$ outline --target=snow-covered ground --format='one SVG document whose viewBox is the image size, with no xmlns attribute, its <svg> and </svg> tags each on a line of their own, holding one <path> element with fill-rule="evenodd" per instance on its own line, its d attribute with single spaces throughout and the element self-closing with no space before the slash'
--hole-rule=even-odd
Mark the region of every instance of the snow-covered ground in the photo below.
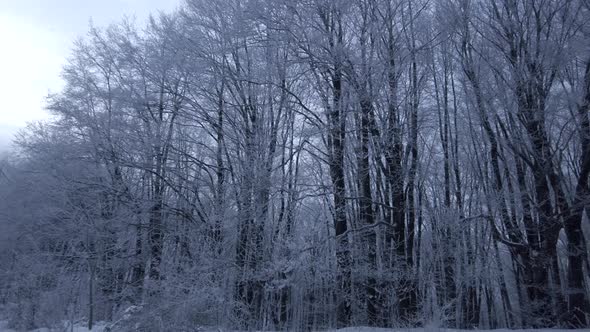
<svg viewBox="0 0 590 332">
<path fill-rule="evenodd" d="M 328 331 L 326 332 L 462 332 L 475 331 L 473 330 L 460 330 L 454 329 L 432 328 L 433 327 L 425 328 L 399 329 L 376 328 L 370 327 L 350 327 L 346 328 Z M 78 332 L 103 332 L 106 325 L 103 323 L 98 323 L 92 330 L 88 330 L 86 326 L 74 325 L 73 328 L 69 326 L 59 329 L 42 328 L 33 330 L 26 332 L 71 332 L 69 331 Z M 519 329 L 515 330 L 503 329 L 498 329 L 496 330 L 476 330 L 482 332 L 571 332 L 575 330 L 550 329 Z M 7 321 L 0 321 L 0 332 L 18 332 L 7 327 Z M 590 329 L 579 329 L 575 332 L 590 332 Z M 226 330 L 218 329 L 214 329 L 210 332 L 223 332 Z M 209 332 L 209 331 L 201 329 L 202 332 Z"/>
<path fill-rule="evenodd" d="M 470 331 L 487 332 L 566 332 L 579 331 L 590 332 L 590 329 L 567 330 L 559 329 L 517 329 L 513 330 L 507 329 L 485 330 L 460 330 L 456 329 L 434 328 L 430 327 L 428 328 L 419 328 L 397 329 L 378 328 L 368 327 L 350 327 L 331 331 L 329 332 L 466 332 Z"/>
<path fill-rule="evenodd" d="M 31 330 L 26 332 L 91 332 L 103 332 L 105 324 L 99 323 L 94 326 L 92 330 L 88 330 L 87 326 L 76 325 L 72 326 L 68 324 L 65 324 L 64 327 L 57 329 L 42 328 Z M 20 332 L 15 330 L 7 328 L 7 321 L 0 321 L 0 332 Z"/>
</svg>

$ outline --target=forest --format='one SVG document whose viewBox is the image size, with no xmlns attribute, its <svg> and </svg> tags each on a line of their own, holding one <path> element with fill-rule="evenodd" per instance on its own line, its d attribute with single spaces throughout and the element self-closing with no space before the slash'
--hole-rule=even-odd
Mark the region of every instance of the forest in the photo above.
<svg viewBox="0 0 590 332">
<path fill-rule="evenodd" d="M 90 26 L 87 34 L 74 42 L 62 76 L 66 86 L 45 100 L 51 119 L 30 124 L 15 137 L 15 148 L 0 160 L 0 308 L 13 328 L 27 330 L 76 319 L 91 328 L 99 322 L 111 322 L 113 331 L 196 331 L 197 326 L 243 330 L 318 330 L 357 326 L 396 328 L 433 326 L 460 329 L 589 327 L 590 268 L 586 238 L 590 236 L 590 0 L 185 0 L 175 12 L 155 14 L 143 25 L 128 17 L 105 27 Z"/>
</svg>

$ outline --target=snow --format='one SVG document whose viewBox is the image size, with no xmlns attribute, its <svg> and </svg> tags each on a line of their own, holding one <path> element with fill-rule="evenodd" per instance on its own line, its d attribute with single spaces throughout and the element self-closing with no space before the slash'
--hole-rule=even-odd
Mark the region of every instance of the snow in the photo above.
<svg viewBox="0 0 590 332">
<path fill-rule="evenodd" d="M 454 329 L 434 328 L 430 327 L 426 328 L 409 328 L 405 329 L 401 328 L 394 329 L 367 327 L 348 327 L 340 329 L 327 331 L 328 332 L 466 332 L 470 331 L 493 332 L 570 332 L 575 330 L 553 329 L 517 329 L 513 330 L 507 329 L 485 330 L 464 330 Z M 86 326 L 82 326 L 79 324 L 74 325 L 73 330 L 68 324 L 64 324 L 65 328 L 55 329 L 43 328 L 32 330 L 26 332 L 60 332 L 64 331 L 83 332 L 103 332 L 106 325 L 105 323 L 99 323 L 94 326 L 92 330 L 88 330 Z M 6 321 L 0 321 L 0 332 L 18 332 L 15 330 L 7 328 L 8 322 Z M 579 329 L 575 332 L 590 332 L 590 329 Z M 214 329 L 214 332 L 225 331 L 221 329 Z"/>
<path fill-rule="evenodd" d="M 76 324 L 72 327 L 69 323 L 64 323 L 64 327 L 55 329 L 45 328 L 41 328 L 28 331 L 26 332 L 103 332 L 106 325 L 105 323 L 98 323 L 94 326 L 92 330 L 88 330 L 87 326 L 83 326 L 80 324 Z M 18 332 L 15 330 L 7 328 L 9 322 L 5 321 L 0 321 L 0 332 Z"/>
<path fill-rule="evenodd" d="M 11 330 L 7 328 L 7 321 L 0 321 L 0 332 L 12 332 L 15 330 Z"/>
<path fill-rule="evenodd" d="M 507 329 L 483 330 L 463 330 L 457 329 L 435 328 L 410 328 L 402 329 L 404 328 L 392 329 L 385 328 L 363 327 L 349 327 L 330 331 L 331 332 L 465 332 L 469 331 L 494 332 L 570 332 L 574 331 L 579 332 L 590 332 L 590 329 L 565 330 L 563 329 Z"/>
</svg>

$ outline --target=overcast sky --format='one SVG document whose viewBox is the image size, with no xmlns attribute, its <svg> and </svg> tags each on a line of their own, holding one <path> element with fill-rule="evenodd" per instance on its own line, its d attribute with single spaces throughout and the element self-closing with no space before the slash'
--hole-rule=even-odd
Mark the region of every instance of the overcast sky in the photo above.
<svg viewBox="0 0 590 332">
<path fill-rule="evenodd" d="M 57 92 L 63 84 L 59 73 L 69 54 L 73 41 L 87 32 L 90 20 L 97 26 L 104 26 L 121 19 L 124 15 L 135 17 L 140 22 L 144 22 L 150 13 L 154 13 L 160 10 L 170 11 L 178 6 L 181 0 L 0 0 L 0 151 L 6 149 L 15 132 L 24 127 L 27 122 L 47 118 L 47 114 L 43 109 L 45 96 L 50 92 Z"/>
</svg>

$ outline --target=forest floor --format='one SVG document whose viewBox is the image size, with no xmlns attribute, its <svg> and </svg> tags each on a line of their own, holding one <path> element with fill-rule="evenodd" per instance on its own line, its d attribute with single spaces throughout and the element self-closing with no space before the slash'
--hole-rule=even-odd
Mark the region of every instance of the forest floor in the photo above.
<svg viewBox="0 0 590 332">
<path fill-rule="evenodd" d="M 570 332 L 574 330 L 552 329 L 521 329 L 513 330 L 507 329 L 485 330 L 467 330 L 447 329 L 430 327 L 426 328 L 396 329 L 366 327 L 349 327 L 347 328 L 325 331 L 328 332 L 459 332 L 463 331 L 500 332 Z M 60 329 L 55 329 L 43 328 L 27 331 L 28 332 L 103 332 L 106 325 L 105 323 L 98 323 L 92 330 L 88 330 L 87 327 L 78 325 L 70 326 L 66 326 Z M 0 321 L 0 332 L 19 332 L 7 327 L 7 321 Z M 196 331 L 203 332 L 239 332 L 237 331 L 229 331 L 221 329 L 214 329 L 210 330 L 200 329 Z M 579 329 L 575 331 L 579 331 L 590 332 L 590 329 Z"/>
<path fill-rule="evenodd" d="M 566 329 L 509 329 L 479 330 L 469 330 L 451 329 L 431 327 L 425 328 L 411 328 L 403 329 L 405 328 L 394 329 L 384 328 L 362 327 L 350 327 L 341 329 L 328 331 L 329 332 L 466 332 L 471 331 L 486 332 L 566 332 L 579 331 L 590 332 L 590 329 L 564 330 Z"/>
<path fill-rule="evenodd" d="M 59 329 L 42 328 L 26 331 L 29 332 L 103 332 L 106 324 L 102 323 L 98 323 L 92 330 L 88 330 L 87 326 L 82 326 L 78 324 L 72 326 L 69 324 L 64 324 L 64 327 Z M 0 332 L 21 332 L 16 330 L 8 328 L 8 321 L 0 321 Z"/>
</svg>

